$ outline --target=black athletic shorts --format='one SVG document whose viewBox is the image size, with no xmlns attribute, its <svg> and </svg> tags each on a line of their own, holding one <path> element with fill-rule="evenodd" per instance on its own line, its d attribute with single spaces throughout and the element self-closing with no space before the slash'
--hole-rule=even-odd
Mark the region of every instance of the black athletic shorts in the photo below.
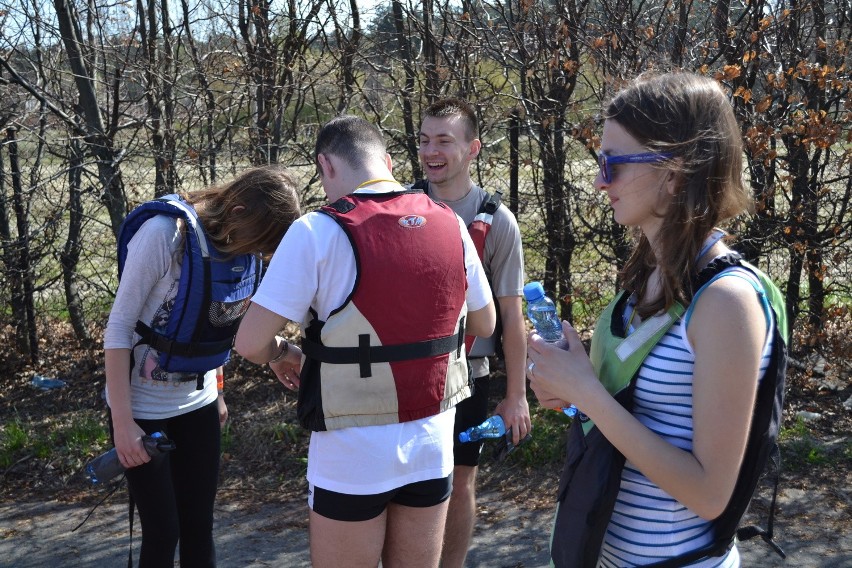
<svg viewBox="0 0 852 568">
<path fill-rule="evenodd" d="M 472 396 L 456 405 L 456 411 L 454 431 L 454 465 L 477 466 L 483 445 L 483 441 L 461 443 L 458 438 L 459 433 L 471 427 L 481 424 L 488 416 L 488 406 L 490 391 L 490 380 L 488 375 L 473 379 L 473 391 Z"/>
<path fill-rule="evenodd" d="M 448 477 L 412 483 L 380 494 L 364 495 L 353 495 L 335 492 L 309 485 L 309 505 L 314 512 L 330 519 L 349 522 L 369 520 L 379 516 L 390 502 L 410 507 L 429 507 L 437 505 L 449 498 L 452 490 L 452 473 Z"/>
</svg>

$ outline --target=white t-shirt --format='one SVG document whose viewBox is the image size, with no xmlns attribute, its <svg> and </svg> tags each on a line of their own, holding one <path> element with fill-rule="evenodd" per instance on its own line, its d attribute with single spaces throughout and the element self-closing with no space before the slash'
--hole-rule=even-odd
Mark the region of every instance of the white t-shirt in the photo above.
<svg viewBox="0 0 852 568">
<path fill-rule="evenodd" d="M 312 485 L 335 492 L 361 495 L 378 494 L 410 483 L 449 476 L 453 468 L 452 439 L 455 408 L 437 415 L 419 420 L 395 424 L 348 428 L 322 432 L 312 432 L 309 450 L 307 478 Z M 331 311 L 345 303 L 355 283 L 356 265 L 350 241 L 338 224 L 325 213 L 312 212 L 300 218 L 291 226 L 275 253 L 253 301 L 289 320 L 307 324 L 310 319 L 309 308 L 315 310 L 320 320 L 326 321 Z M 463 222 L 458 218 L 460 235 L 464 244 L 468 287 L 466 298 L 469 312 L 481 309 L 492 300 L 485 274 Z M 360 189 L 359 194 L 380 193 L 369 189 Z"/>
</svg>

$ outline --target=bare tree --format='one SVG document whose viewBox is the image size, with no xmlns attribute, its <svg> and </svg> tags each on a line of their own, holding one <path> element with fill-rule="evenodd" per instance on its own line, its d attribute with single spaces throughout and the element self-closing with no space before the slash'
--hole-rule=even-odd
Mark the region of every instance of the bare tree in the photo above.
<svg viewBox="0 0 852 568">
<path fill-rule="evenodd" d="M 17 136 L 17 128 L 11 126 L 6 129 L 6 144 L 8 148 L 12 194 L 12 206 L 16 223 L 17 238 L 12 243 L 9 269 L 12 291 L 11 304 L 15 318 L 16 332 L 19 348 L 30 356 L 32 362 L 37 364 L 39 355 L 34 298 L 35 287 L 33 261 L 31 251 L 29 201 L 25 194 L 23 182 L 23 173 L 21 169 Z"/>
<path fill-rule="evenodd" d="M 414 122 L 413 109 L 413 100 L 416 95 L 416 72 L 414 56 L 409 39 L 410 35 L 406 28 L 406 15 L 403 10 L 403 6 L 399 0 L 392 0 L 391 4 L 393 16 L 394 30 L 394 39 L 399 52 L 404 74 L 404 85 L 399 95 L 402 101 L 402 118 L 404 126 L 404 144 L 410 164 L 414 164 L 415 177 L 420 177 L 420 172 L 417 147 L 417 136 Z"/>
<path fill-rule="evenodd" d="M 330 16 L 333 23 L 334 45 L 327 46 L 329 56 L 337 60 L 340 77 L 338 81 L 339 88 L 338 99 L 336 110 L 339 115 L 346 112 L 349 107 L 356 92 L 356 60 L 360 47 L 363 31 L 361 25 L 361 15 L 356 0 L 349 0 L 349 11 L 351 18 L 351 28 L 347 31 L 347 27 L 340 18 L 334 2 L 329 3 Z"/>
<path fill-rule="evenodd" d="M 325 2 L 321 0 L 310 0 L 305 7 L 295 1 L 288 3 L 286 12 L 280 15 L 282 21 L 280 27 L 276 21 L 277 15 L 271 8 L 271 3 L 266 0 L 240 0 L 238 7 L 238 26 L 245 50 L 246 66 L 250 77 L 249 88 L 254 92 L 250 99 L 254 107 L 250 137 L 253 149 L 251 161 L 256 164 L 278 162 L 282 145 L 282 129 L 286 112 L 293 104 L 300 104 L 297 72 L 300 68 L 303 56 L 311 45 L 312 38 L 307 37 L 309 30 L 317 24 L 317 15 Z"/>
<path fill-rule="evenodd" d="M 174 88 L 176 81 L 176 68 L 177 62 L 174 51 L 174 41 L 168 0 L 136 0 L 138 22 L 137 28 L 144 61 L 143 74 L 145 82 L 145 98 L 147 105 L 147 126 L 150 133 L 155 169 L 154 195 L 159 196 L 174 192 L 177 186 L 176 173 L 174 166 L 175 158 L 174 111 L 175 113 Z"/>
<path fill-rule="evenodd" d="M 75 121 L 63 113 L 63 118 L 76 129 L 81 129 L 90 150 L 96 158 L 100 181 L 103 191 L 103 199 L 107 207 L 113 232 L 116 237 L 126 214 L 126 200 L 120 166 L 123 151 L 115 147 L 114 141 L 116 133 L 115 128 L 107 130 L 101 109 L 93 75 L 86 63 L 79 25 L 79 18 L 72 4 L 64 0 L 53 0 L 61 35 L 79 97 L 79 106 L 85 121 L 79 128 Z"/>
<path fill-rule="evenodd" d="M 84 163 L 84 149 L 78 138 L 72 138 L 69 142 L 68 192 L 69 196 L 67 208 L 69 216 L 67 237 L 60 258 L 66 304 L 69 311 L 69 318 L 78 340 L 86 347 L 93 347 L 93 341 L 88 329 L 83 302 L 78 285 L 78 269 L 80 257 L 83 250 L 83 227 L 84 213 L 82 179 Z"/>
</svg>

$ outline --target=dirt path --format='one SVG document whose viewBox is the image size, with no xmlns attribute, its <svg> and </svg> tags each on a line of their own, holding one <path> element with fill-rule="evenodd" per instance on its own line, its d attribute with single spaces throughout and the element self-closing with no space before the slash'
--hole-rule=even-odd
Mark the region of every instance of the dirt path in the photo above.
<svg viewBox="0 0 852 568">
<path fill-rule="evenodd" d="M 105 504 L 98 508 L 83 526 L 75 532 L 70 531 L 85 518 L 93 503 L 64 504 L 56 501 L 8 503 L 0 504 L 0 567 L 19 568 L 54 566 L 99 567 L 126 566 L 128 550 L 128 524 L 124 490 L 120 490 Z M 780 536 L 779 542 L 789 556 L 784 563 L 762 543 L 742 543 L 740 547 L 744 567 L 852 568 L 852 533 L 849 529 L 850 507 L 829 506 L 838 496 L 787 488 L 782 490 L 776 530 Z M 270 567 L 300 568 L 309 566 L 306 513 L 303 502 L 255 504 L 238 504 L 223 499 L 216 509 L 216 537 L 219 566 L 223 568 Z M 485 490 L 480 497 L 480 520 L 468 558 L 470 567 L 509 568 L 544 567 L 548 565 L 548 540 L 553 510 L 526 507 L 522 498 L 508 499 L 497 490 Z M 138 531 L 134 540 L 134 558 L 138 559 Z"/>
</svg>

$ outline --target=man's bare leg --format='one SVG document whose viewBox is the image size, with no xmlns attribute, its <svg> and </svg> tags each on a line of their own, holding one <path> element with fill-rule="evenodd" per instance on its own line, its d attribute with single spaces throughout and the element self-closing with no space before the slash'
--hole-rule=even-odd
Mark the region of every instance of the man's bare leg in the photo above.
<svg viewBox="0 0 852 568">
<path fill-rule="evenodd" d="M 441 554 L 441 547 L 447 512 L 448 499 L 439 504 L 431 507 L 411 507 L 390 503 L 387 510 L 387 524 L 384 550 L 382 554 L 382 568 L 438 568 Z"/>
<path fill-rule="evenodd" d="M 355 568 L 376 568 L 380 560 L 385 539 L 385 531 L 387 520 L 387 510 L 376 518 L 365 521 L 354 522 L 333 520 L 318 514 L 311 510 L 309 528 L 311 561 L 313 568 L 339 568 L 343 566 Z"/>
<path fill-rule="evenodd" d="M 458 465 L 454 467 L 452 492 L 449 503 L 446 526 L 444 532 L 441 568 L 462 568 L 471 542 L 476 516 L 476 475 L 479 468 L 471 466 Z"/>
</svg>

